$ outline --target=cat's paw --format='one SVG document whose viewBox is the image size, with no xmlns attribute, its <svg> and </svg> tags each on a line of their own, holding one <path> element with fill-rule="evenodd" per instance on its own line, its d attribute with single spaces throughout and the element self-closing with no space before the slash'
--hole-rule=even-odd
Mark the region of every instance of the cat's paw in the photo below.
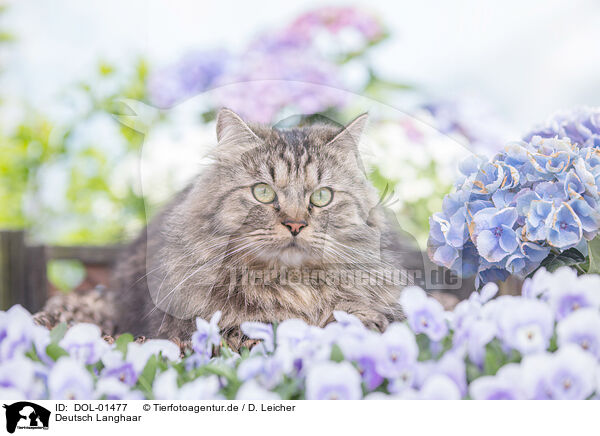
<svg viewBox="0 0 600 436">
<path fill-rule="evenodd" d="M 384 332 L 389 325 L 389 321 L 386 316 L 379 312 L 370 312 L 362 316 L 357 316 L 365 326 L 368 330 L 375 330 L 380 332 Z"/>
<path fill-rule="evenodd" d="M 340 308 L 335 310 L 341 310 L 347 313 L 357 317 L 363 324 L 367 329 L 371 330 L 375 330 L 381 332 L 385 331 L 389 324 L 389 320 L 383 313 L 373 310 L 362 310 L 358 311 L 354 310 L 349 310 L 346 308 Z M 327 321 L 327 324 L 336 320 L 332 314 Z"/>
<path fill-rule="evenodd" d="M 251 349 L 262 341 L 257 339 L 247 339 L 243 341 L 240 346 L 240 350 L 244 348 L 247 348 L 248 350 L 252 350 Z"/>
</svg>

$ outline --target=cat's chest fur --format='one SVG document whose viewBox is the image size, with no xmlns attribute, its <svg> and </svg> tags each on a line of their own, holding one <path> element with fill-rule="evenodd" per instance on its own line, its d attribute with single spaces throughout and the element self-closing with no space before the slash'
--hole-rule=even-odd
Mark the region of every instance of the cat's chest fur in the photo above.
<svg viewBox="0 0 600 436">
<path fill-rule="evenodd" d="M 313 325 L 323 325 L 331 315 L 343 290 L 334 284 L 322 281 L 305 270 L 283 271 L 272 269 L 262 270 L 243 270 L 238 274 L 223 274 L 222 279 L 205 291 L 205 297 L 189 310 L 194 313 L 209 317 L 218 310 L 222 312 L 222 324 L 226 327 L 238 326 L 244 321 L 257 321 L 270 322 L 293 318 L 299 318 Z"/>
</svg>

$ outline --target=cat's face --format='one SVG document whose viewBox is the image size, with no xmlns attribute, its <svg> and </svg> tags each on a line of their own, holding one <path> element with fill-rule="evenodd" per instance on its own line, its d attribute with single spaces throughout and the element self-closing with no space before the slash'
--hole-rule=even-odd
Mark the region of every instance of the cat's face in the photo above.
<svg viewBox="0 0 600 436">
<path fill-rule="evenodd" d="M 229 234 L 231 243 L 227 250 L 237 250 L 236 254 L 267 263 L 294 266 L 327 262 L 351 262 L 357 250 L 373 250 L 373 241 L 379 241 L 378 229 L 372 212 L 378 200 L 357 161 L 357 145 L 366 117 L 360 117 L 344 129 L 321 124 L 307 127 L 282 130 L 254 126 L 250 128 L 232 112 L 221 112 L 218 123 L 217 171 L 208 193 L 217 211 L 211 215 L 214 229 L 221 234 Z"/>
</svg>

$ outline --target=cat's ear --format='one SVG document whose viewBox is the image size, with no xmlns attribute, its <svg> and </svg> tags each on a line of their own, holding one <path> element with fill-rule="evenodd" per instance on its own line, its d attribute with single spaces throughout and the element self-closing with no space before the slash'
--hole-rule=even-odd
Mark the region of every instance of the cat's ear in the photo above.
<svg viewBox="0 0 600 436">
<path fill-rule="evenodd" d="M 369 117 L 368 113 L 360 115 L 344 127 L 345 128 L 326 144 L 328 146 L 334 146 L 357 151 L 359 142 Z"/>
<path fill-rule="evenodd" d="M 228 154 L 232 154 L 237 156 L 250 149 L 255 147 L 261 143 L 260 139 L 242 119 L 242 118 L 230 109 L 224 108 L 219 111 L 217 116 L 216 127 L 216 131 L 218 143 L 217 151 L 219 155 Z"/>
</svg>

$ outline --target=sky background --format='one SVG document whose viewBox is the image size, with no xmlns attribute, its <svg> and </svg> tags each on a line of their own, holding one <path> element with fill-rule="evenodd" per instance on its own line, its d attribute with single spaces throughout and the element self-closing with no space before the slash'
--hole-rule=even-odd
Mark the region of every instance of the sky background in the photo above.
<svg viewBox="0 0 600 436">
<path fill-rule="evenodd" d="M 415 84 L 434 98 L 445 99 L 466 96 L 484 100 L 515 130 L 524 131 L 532 124 L 543 120 L 556 110 L 583 104 L 600 106 L 600 3 L 592 0 L 560 1 L 554 0 L 479 2 L 461 0 L 450 2 L 425 0 L 419 2 L 371 0 L 329 3 L 361 6 L 381 17 L 393 36 L 371 54 L 373 62 L 383 76 Z M 266 29 L 282 26 L 302 12 L 320 4 L 316 2 L 288 2 L 272 1 L 240 2 L 108 0 L 92 1 L 65 0 L 50 2 L 43 0 L 8 1 L 9 9 L 2 19 L 3 26 L 16 35 L 18 41 L 2 54 L 2 63 L 6 72 L 2 87 L 9 98 L 24 98 L 49 110 L 58 92 L 71 83 L 85 79 L 101 58 L 124 68 L 131 66 L 133 58 L 142 54 L 155 66 L 165 65 L 191 50 L 223 46 L 233 50 L 243 47 L 248 38 Z"/>
</svg>

